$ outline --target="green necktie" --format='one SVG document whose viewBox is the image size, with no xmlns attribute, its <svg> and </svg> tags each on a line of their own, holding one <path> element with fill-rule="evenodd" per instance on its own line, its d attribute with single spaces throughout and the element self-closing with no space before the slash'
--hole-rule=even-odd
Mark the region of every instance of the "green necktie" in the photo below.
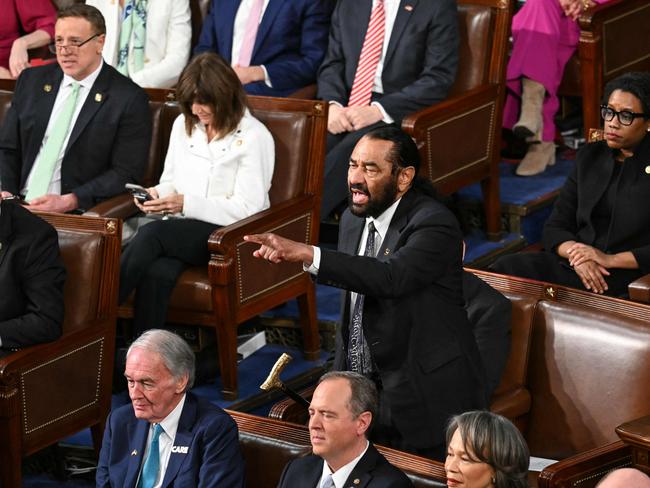
<svg viewBox="0 0 650 488">
<path fill-rule="evenodd" d="M 80 86 L 79 83 L 72 83 L 72 91 L 65 101 L 56 119 L 52 125 L 48 138 L 41 151 L 39 160 L 34 170 L 29 186 L 26 197 L 25 197 L 28 202 L 47 193 L 53 175 L 57 160 L 59 156 L 65 139 L 70 129 L 71 120 L 76 108 Z"/>
</svg>

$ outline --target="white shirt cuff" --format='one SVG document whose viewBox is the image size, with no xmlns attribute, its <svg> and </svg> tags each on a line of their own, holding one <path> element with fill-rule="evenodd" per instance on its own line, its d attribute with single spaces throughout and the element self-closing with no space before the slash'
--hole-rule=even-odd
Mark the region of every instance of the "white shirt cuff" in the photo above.
<svg viewBox="0 0 650 488">
<path fill-rule="evenodd" d="M 260 65 L 264 73 L 264 77 L 265 77 L 264 81 L 266 85 L 270 88 L 273 88 L 269 75 L 264 65 Z"/>
<path fill-rule="evenodd" d="M 319 270 L 320 265 L 320 261 L 321 255 L 320 248 L 312 245 L 313 251 L 313 259 L 312 264 L 308 266 L 303 263 L 303 271 L 307 272 L 313 275 L 317 275 Z"/>
<path fill-rule="evenodd" d="M 380 103 L 375 101 L 371 103 L 371 106 L 376 106 L 380 111 L 382 115 L 382 121 L 387 124 L 390 124 L 394 122 L 394 119 L 388 115 L 388 114 Z"/>
</svg>

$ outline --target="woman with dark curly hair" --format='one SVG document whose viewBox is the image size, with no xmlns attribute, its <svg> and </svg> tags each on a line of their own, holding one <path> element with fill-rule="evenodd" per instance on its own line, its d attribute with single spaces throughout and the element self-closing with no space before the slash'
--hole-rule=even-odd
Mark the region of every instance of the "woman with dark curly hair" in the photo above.
<svg viewBox="0 0 650 488">
<path fill-rule="evenodd" d="M 524 439 L 516 427 L 506 418 L 488 411 L 469 411 L 452 418 L 447 429 L 447 454 L 445 465 L 448 488 L 526 488 L 529 462 L 529 451 Z"/>
</svg>

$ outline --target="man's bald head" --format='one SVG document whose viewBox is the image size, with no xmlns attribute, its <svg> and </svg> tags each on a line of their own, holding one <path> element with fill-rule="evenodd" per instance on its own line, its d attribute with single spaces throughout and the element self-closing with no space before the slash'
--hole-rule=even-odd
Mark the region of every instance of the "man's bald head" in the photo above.
<svg viewBox="0 0 650 488">
<path fill-rule="evenodd" d="M 637 469 L 629 468 L 623 468 L 612 471 L 597 484 L 597 488 L 650 488 L 650 478 L 645 474 Z"/>
</svg>

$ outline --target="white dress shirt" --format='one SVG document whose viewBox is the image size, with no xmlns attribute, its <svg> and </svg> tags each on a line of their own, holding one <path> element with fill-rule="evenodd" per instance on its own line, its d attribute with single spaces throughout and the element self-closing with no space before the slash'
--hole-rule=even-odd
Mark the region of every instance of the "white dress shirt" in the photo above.
<svg viewBox="0 0 650 488">
<path fill-rule="evenodd" d="M 180 418 L 186 398 L 185 393 L 176 407 L 160 423 L 163 430 L 159 437 L 159 459 L 160 461 L 158 475 L 153 488 L 161 488 L 164 477 L 170 457 Z M 143 454 L 143 462 L 140 468 L 140 477 L 141 475 L 143 466 L 148 454 L 153 434 L 153 424 L 150 425 L 145 451 Z"/>
<path fill-rule="evenodd" d="M 360 460 L 366 453 L 370 443 L 366 440 L 366 446 L 361 454 L 335 472 L 332 472 L 326 461 L 323 461 L 323 468 L 322 475 L 317 486 L 320 487 L 322 482 L 327 476 L 331 475 L 335 488 L 345 488 L 345 482 Z"/>
<path fill-rule="evenodd" d="M 72 93 L 72 84 L 77 83 L 80 85 L 76 107 L 71 119 L 68 131 L 63 142 L 59 155 L 56 161 L 54 171 L 48 189 L 47 194 L 61 195 L 61 173 L 62 161 L 64 157 L 72 130 L 74 126 L 87 97 L 103 66 L 103 60 L 97 69 L 84 79 L 79 81 L 65 74 L 60 84 L 44 136 L 38 153 L 28 176 L 25 187 L 21 191 L 22 195 L 26 194 L 34 174 L 34 172 L 41 160 L 41 154 L 44 146 L 53 128 L 54 123 L 57 119 L 68 98 Z"/>
<path fill-rule="evenodd" d="M 242 0 L 236 14 L 234 22 L 232 47 L 231 56 L 231 63 L 233 66 L 238 64 L 239 57 L 245 35 L 250 12 L 252 8 L 253 4 L 256 0 Z M 261 23 L 265 12 L 270 0 L 264 0 L 260 14 L 259 22 Z M 264 72 L 265 80 L 264 79 L 266 85 L 272 88 L 271 80 L 265 67 L 260 65 Z"/>
</svg>

